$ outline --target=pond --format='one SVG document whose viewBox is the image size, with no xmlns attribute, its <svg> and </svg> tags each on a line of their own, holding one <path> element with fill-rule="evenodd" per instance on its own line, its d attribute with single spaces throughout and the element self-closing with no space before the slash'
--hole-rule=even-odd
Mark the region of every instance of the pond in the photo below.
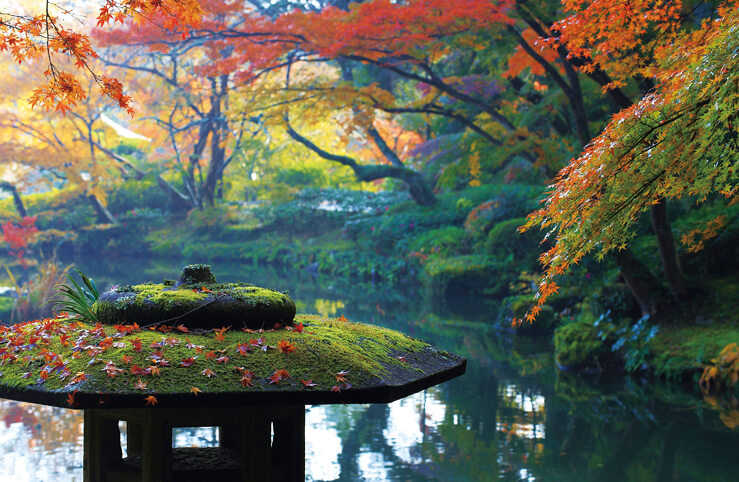
<svg viewBox="0 0 739 482">
<path fill-rule="evenodd" d="M 466 357 L 469 366 L 464 376 L 388 405 L 346 405 L 306 407 L 306 476 L 308 480 L 553 480 L 604 481 L 637 480 L 712 481 L 739 480 L 739 464 L 736 460 L 739 430 L 729 430 L 730 416 L 673 384 L 630 378 L 611 381 L 575 377 L 555 371 L 548 341 L 517 337 L 498 323 L 498 306 L 467 298 L 423 303 L 418 289 L 334 282 L 304 273 L 284 272 L 270 268 L 213 263 L 219 281 L 241 280 L 276 289 L 288 289 L 300 312 L 311 312 L 382 325 L 399 330 Z M 0 480 L 29 481 L 82 481 L 82 412 L 4 400 L 0 400 Z M 108 288 L 113 281 L 132 282 L 176 277 L 183 260 L 112 259 L 108 260 L 75 260 L 76 266 L 94 277 L 100 288 Z M 218 444 L 217 429 L 178 429 L 174 438 L 176 446 L 206 446 Z"/>
</svg>

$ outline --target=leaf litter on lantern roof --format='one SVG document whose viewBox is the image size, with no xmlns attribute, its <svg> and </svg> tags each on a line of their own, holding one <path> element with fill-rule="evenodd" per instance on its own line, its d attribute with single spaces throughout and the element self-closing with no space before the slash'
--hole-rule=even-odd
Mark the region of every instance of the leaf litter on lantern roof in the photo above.
<svg viewBox="0 0 739 482">
<path fill-rule="evenodd" d="M 116 331 L 113 326 L 93 325 L 66 318 L 38 320 L 0 328 L 0 384 L 16 388 L 32 386 L 39 388 L 64 392 L 126 394 L 146 392 L 152 394 L 182 393 L 191 394 L 194 385 L 204 393 L 255 390 L 301 390 L 305 385 L 300 380 L 310 380 L 310 386 L 328 391 L 341 379 L 350 378 L 354 385 L 380 379 L 391 365 L 406 365 L 396 358 L 424 350 L 428 345 L 397 332 L 374 326 L 350 322 L 345 317 L 333 318 L 299 315 L 295 321 L 306 327 L 305 331 L 282 329 L 260 333 L 258 340 L 242 330 L 217 331 L 225 336 L 224 342 L 216 340 L 212 332 L 188 333 L 188 340 L 165 336 L 157 331 L 136 329 Z M 211 351 L 234 355 L 200 356 Z M 75 342 L 62 344 L 64 337 Z M 344 384 L 341 389 L 347 389 L 352 385 Z M 239 347 L 252 348 L 241 352 Z M 277 348 L 264 351 L 263 347 Z"/>
</svg>

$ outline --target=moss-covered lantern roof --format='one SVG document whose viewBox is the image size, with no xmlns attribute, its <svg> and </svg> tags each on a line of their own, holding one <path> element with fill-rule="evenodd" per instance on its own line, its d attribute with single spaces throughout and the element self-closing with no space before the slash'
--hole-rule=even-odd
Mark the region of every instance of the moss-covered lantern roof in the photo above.
<svg viewBox="0 0 739 482">
<path fill-rule="evenodd" d="M 0 397 L 72 408 L 136 408 L 150 406 L 164 407 L 346 403 L 380 403 L 393 401 L 465 373 L 465 359 L 393 330 L 339 318 L 299 315 L 287 323 L 276 321 L 268 328 L 253 328 L 246 322 L 212 320 L 213 328 L 196 328 L 183 323 L 162 323 L 143 318 L 112 324 L 96 323 L 64 315 L 55 318 L 31 321 L 0 328 Z"/>
</svg>

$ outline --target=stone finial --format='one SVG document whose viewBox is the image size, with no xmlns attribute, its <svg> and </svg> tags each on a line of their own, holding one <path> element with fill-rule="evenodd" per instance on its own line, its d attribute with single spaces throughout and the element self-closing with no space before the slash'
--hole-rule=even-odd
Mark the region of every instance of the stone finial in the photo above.
<svg viewBox="0 0 739 482">
<path fill-rule="evenodd" d="M 188 284 L 197 284 L 216 283 L 216 277 L 212 274 L 210 265 L 198 264 L 190 265 L 184 267 L 179 278 L 175 284 L 177 286 Z"/>
</svg>

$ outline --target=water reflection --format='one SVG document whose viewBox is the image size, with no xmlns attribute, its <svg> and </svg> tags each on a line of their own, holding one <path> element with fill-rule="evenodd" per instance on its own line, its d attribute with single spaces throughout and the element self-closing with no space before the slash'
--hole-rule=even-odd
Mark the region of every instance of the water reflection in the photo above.
<svg viewBox="0 0 739 482">
<path fill-rule="evenodd" d="M 31 481 L 82 481 L 82 412 L 5 400 L 0 399 L 0 416 L 4 420 L 0 430 L 0 480 Z"/>
<path fill-rule="evenodd" d="M 627 379 L 611 382 L 576 377 L 553 370 L 548 343 L 518 338 L 493 323 L 497 312 L 494 305 L 458 308 L 453 301 L 433 308 L 416 304 L 417 293 L 371 287 L 341 286 L 311 277 L 262 269 L 241 268 L 230 273 L 216 265 L 221 280 L 246 279 L 262 285 L 285 288 L 301 303 L 301 309 L 394 327 L 469 358 L 467 375 L 388 405 L 345 405 L 308 407 L 306 411 L 306 477 L 312 481 L 359 480 L 439 480 L 464 481 L 509 480 L 648 481 L 739 480 L 739 464 L 735 461 L 739 435 L 721 420 L 732 416 L 710 408 L 717 401 L 705 401 L 673 385 L 646 380 Z M 80 412 L 0 400 L 0 480 L 29 481 L 82 481 L 82 418 Z M 82 269 L 95 275 L 99 284 L 171 277 L 173 262 L 161 264 L 110 263 L 111 269 L 126 266 L 126 273 L 82 265 Z M 217 429 L 181 428 L 174 436 L 176 446 L 210 446 L 218 444 Z"/>
</svg>

